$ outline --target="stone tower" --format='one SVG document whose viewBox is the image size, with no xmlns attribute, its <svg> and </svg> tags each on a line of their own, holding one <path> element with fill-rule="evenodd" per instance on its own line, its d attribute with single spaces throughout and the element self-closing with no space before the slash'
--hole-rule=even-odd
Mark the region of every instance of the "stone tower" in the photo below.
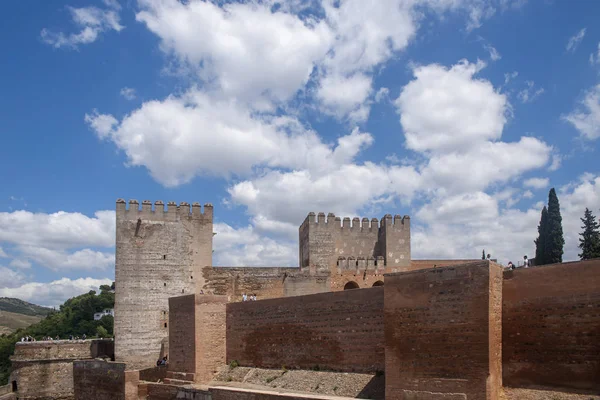
<svg viewBox="0 0 600 400">
<path fill-rule="evenodd" d="M 410 267 L 411 258 L 410 235 L 410 217 L 397 215 L 393 217 L 389 214 L 385 215 L 381 220 L 364 218 L 362 220 L 356 217 L 351 220 L 347 217 L 342 220 L 331 213 L 326 218 L 325 213 L 319 213 L 317 217 L 314 212 L 310 212 L 299 229 L 299 260 L 301 268 L 312 267 L 334 271 L 338 265 L 338 260 L 344 260 L 349 263 L 345 268 L 354 269 L 358 267 L 370 265 L 377 260 L 378 268 L 401 271 L 405 268 Z"/>
<path fill-rule="evenodd" d="M 157 201 L 153 210 L 151 201 L 143 201 L 140 209 L 137 200 L 130 200 L 128 210 L 124 200 L 118 199 L 116 205 L 116 254 L 115 277 L 115 356 L 117 360 L 130 363 L 133 368 L 154 366 L 168 342 L 168 298 L 185 294 L 195 294 L 204 284 L 201 271 L 204 266 L 212 266 L 213 210 L 212 204 L 205 204 L 203 212 L 199 203 L 191 204 L 182 202 L 179 206 L 173 202 L 169 202 L 165 211 L 163 201 Z"/>
</svg>

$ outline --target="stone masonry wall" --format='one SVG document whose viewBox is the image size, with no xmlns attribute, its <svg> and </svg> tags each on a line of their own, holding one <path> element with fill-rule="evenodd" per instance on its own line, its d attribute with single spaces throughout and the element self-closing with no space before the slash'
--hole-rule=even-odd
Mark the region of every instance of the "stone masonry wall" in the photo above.
<svg viewBox="0 0 600 400">
<path fill-rule="evenodd" d="M 310 369 L 316 366 L 323 369 L 353 372 L 374 372 L 384 368 L 383 323 L 383 288 L 377 287 L 368 289 L 316 294 L 296 297 L 272 299 L 249 302 L 227 304 L 227 363 L 236 360 L 241 366 L 248 366 L 270 368 L 297 368 Z"/>
<path fill-rule="evenodd" d="M 75 361 L 73 365 L 74 389 L 74 400 L 87 400 L 91 399 L 100 400 L 138 400 L 139 371 L 126 371 L 126 364 L 93 360 Z"/>
<path fill-rule="evenodd" d="M 379 257 L 383 257 L 385 265 L 389 266 L 406 267 L 410 265 L 410 220 L 408 216 L 403 217 L 387 215 L 380 222 L 375 218 L 370 220 L 366 218 L 361 219 L 354 217 L 352 221 L 348 218 L 341 219 L 330 213 L 327 217 L 321 212 L 316 217 L 314 213 L 309 214 L 299 229 L 299 261 L 302 268 L 313 266 L 321 270 L 335 270 L 338 265 L 338 259 L 342 258 L 347 260 L 346 268 L 353 270 L 358 266 L 361 270 L 366 269 L 369 260 L 375 260 Z"/>
<path fill-rule="evenodd" d="M 500 336 L 501 328 L 501 315 L 500 304 L 502 285 L 501 266 L 483 261 L 478 263 L 386 275 L 385 290 L 385 343 L 386 399 L 474 399 L 493 400 L 497 398 L 501 382 Z"/>
<path fill-rule="evenodd" d="M 503 372 L 505 385 L 521 387 L 534 386 L 549 386 L 567 388 L 600 390 L 600 259 L 586 261 L 549 265 L 504 272 L 503 303 Z"/>
<path fill-rule="evenodd" d="M 18 398 L 42 399 L 46 398 L 59 399 L 72 399 L 74 394 L 73 379 L 73 361 L 106 355 L 111 356 L 113 342 L 109 340 L 81 340 L 77 341 L 28 342 L 15 344 L 15 354 L 11 357 L 12 365 L 12 370 L 10 382 L 16 382 Z"/>
<path fill-rule="evenodd" d="M 205 286 L 201 269 L 212 264 L 213 209 L 211 204 L 204 205 L 204 213 L 197 202 L 191 206 L 187 203 L 176 204 L 169 201 L 166 211 L 162 202 L 157 202 L 154 211 L 149 201 L 144 201 L 140 210 L 137 201 L 132 200 L 128 210 L 124 200 L 118 200 L 116 216 L 115 315 L 115 354 L 117 361 L 124 361 L 136 368 L 152 367 L 160 355 L 168 336 L 168 297 L 197 293 L 196 289 Z"/>
<path fill-rule="evenodd" d="M 258 299 L 285 297 L 324 292 L 330 291 L 329 272 L 312 274 L 307 270 L 296 268 L 256 267 L 205 267 L 202 272 L 205 284 L 202 289 L 207 293 L 227 296 L 228 301 L 241 301 L 243 293 L 249 294 L 255 293 Z"/>
</svg>

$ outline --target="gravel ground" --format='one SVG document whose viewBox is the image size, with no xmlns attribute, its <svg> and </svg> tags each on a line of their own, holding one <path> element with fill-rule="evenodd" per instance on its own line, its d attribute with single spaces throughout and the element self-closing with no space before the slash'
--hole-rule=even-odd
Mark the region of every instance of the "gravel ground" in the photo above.
<svg viewBox="0 0 600 400">
<path fill-rule="evenodd" d="M 217 375 L 214 380 L 226 383 L 236 382 L 269 387 L 275 389 L 284 389 L 290 391 L 356 398 L 380 400 L 384 399 L 385 384 L 384 377 L 371 374 L 328 372 L 304 370 L 279 370 L 239 367 L 234 368 L 224 367 Z M 216 383 L 212 381 L 211 385 Z"/>
<path fill-rule="evenodd" d="M 372 374 L 346 373 L 303 370 L 282 370 L 241 367 L 231 368 L 225 365 L 215 377 L 211 385 L 217 385 L 221 383 L 229 386 L 239 384 L 248 386 L 270 388 L 274 390 L 284 390 L 292 392 L 320 394 L 353 398 L 381 400 L 385 398 L 385 377 Z M 501 393 L 500 400 L 600 400 L 600 393 L 571 393 L 559 392 L 542 388 L 536 389 L 503 388 Z"/>
<path fill-rule="evenodd" d="M 600 400 L 600 394 L 580 394 L 560 392 L 549 390 L 521 389 L 513 388 L 503 388 L 504 394 L 501 396 L 501 400 Z"/>
</svg>

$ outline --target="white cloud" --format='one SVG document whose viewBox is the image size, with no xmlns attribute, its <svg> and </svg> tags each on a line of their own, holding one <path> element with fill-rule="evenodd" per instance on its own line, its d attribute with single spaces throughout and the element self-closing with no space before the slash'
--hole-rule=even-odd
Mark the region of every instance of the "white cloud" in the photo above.
<svg viewBox="0 0 600 400">
<path fill-rule="evenodd" d="M 544 88 L 535 88 L 535 83 L 532 81 L 526 81 L 526 88 L 520 91 L 517 96 L 522 103 L 529 103 L 534 101 L 539 96 L 544 93 Z"/>
<path fill-rule="evenodd" d="M 76 48 L 80 45 L 95 42 L 101 33 L 112 30 L 119 32 L 124 28 L 120 23 L 120 18 L 118 12 L 120 8 L 119 4 L 113 0 L 107 0 L 103 2 L 108 6 L 107 10 L 92 6 L 79 8 L 69 7 L 68 6 L 73 22 L 82 29 L 77 33 L 66 34 L 62 32 L 54 32 L 44 28 L 41 32 L 41 37 L 44 42 L 51 45 L 56 48 L 66 47 L 71 48 Z"/>
<path fill-rule="evenodd" d="M 5 252 L 1 246 L 0 248 L 0 258 L 7 258 L 9 257 Z"/>
<path fill-rule="evenodd" d="M 114 253 L 105 253 L 89 249 L 85 249 L 69 253 L 65 251 L 45 248 L 41 247 L 25 246 L 20 246 L 21 255 L 31 260 L 52 270 L 56 271 L 62 269 L 93 270 L 104 270 L 114 268 L 115 258 Z"/>
<path fill-rule="evenodd" d="M 459 63 L 449 68 L 436 64 L 418 67 L 413 70 L 415 78 L 404 87 L 395 102 L 400 116 L 400 121 L 405 132 L 406 146 L 414 151 L 444 151 L 462 149 L 477 146 L 486 141 L 500 138 L 506 120 L 506 115 L 509 105 L 506 96 L 497 92 L 489 81 L 474 78 L 475 74 L 485 66 L 484 62 L 471 63 L 462 59 Z"/>
<path fill-rule="evenodd" d="M 575 51 L 580 43 L 583 39 L 586 33 L 586 28 L 582 28 L 582 29 L 569 39 L 568 44 L 567 42 L 566 50 L 570 52 L 575 52 Z"/>
<path fill-rule="evenodd" d="M 14 259 L 8 264 L 12 267 L 22 269 L 27 269 L 31 268 L 32 263 L 25 259 L 23 259 L 17 258 L 19 259 Z"/>
<path fill-rule="evenodd" d="M 580 108 L 563 117 L 563 119 L 573 124 L 583 138 L 590 140 L 594 140 L 600 137 L 600 83 L 586 93 L 583 100 L 581 102 Z"/>
<path fill-rule="evenodd" d="M 3 289 L 1 288 L 14 288 L 19 286 L 26 281 L 26 277 L 21 273 L 5 267 L 0 265 L 0 294 Z M 12 297 L 18 297 L 16 296 L 9 296 Z"/>
<path fill-rule="evenodd" d="M 383 101 L 384 99 L 388 99 L 389 97 L 389 89 L 386 87 L 381 87 L 376 93 L 374 98 L 375 100 L 375 102 L 379 103 Z"/>
<path fill-rule="evenodd" d="M 243 228 L 236 229 L 224 223 L 216 223 L 213 228 L 217 234 L 214 238 L 215 258 L 215 265 L 226 266 L 298 266 L 298 260 L 297 243 L 294 241 L 274 240 L 268 237 L 262 236 L 257 233 L 254 227 L 250 226 Z M 297 235 L 297 226 L 295 229 Z"/>
<path fill-rule="evenodd" d="M 0 211 L 0 242 L 11 243 L 24 246 L 38 246 L 57 249 L 63 249 L 87 246 L 110 247 L 114 246 L 115 216 L 114 211 L 97 211 L 92 218 L 79 213 L 72 213 L 61 211 L 52 214 L 34 213 L 27 211 L 15 211 L 10 213 Z"/>
<path fill-rule="evenodd" d="M 524 186 L 529 187 L 536 189 L 542 189 L 548 187 L 549 183 L 549 178 L 545 178 L 533 177 L 535 178 L 530 178 L 526 180 L 523 182 Z"/>
<path fill-rule="evenodd" d="M 107 279 L 81 278 L 72 280 L 67 278 L 64 278 L 50 282 L 34 282 L 24 283 L 19 286 L 13 287 L 4 287 L 0 288 L 0 296 L 7 297 L 15 297 L 36 304 L 46 306 L 57 306 L 61 304 L 66 300 L 72 297 L 86 293 L 92 290 L 98 291 L 100 285 L 110 285 L 113 280 Z"/>
<path fill-rule="evenodd" d="M 105 269 L 114 266 L 114 254 L 97 251 L 86 247 L 113 248 L 115 241 L 115 211 L 98 211 L 92 218 L 79 213 L 70 213 L 61 211 L 53 214 L 39 213 L 32 213 L 28 211 L 15 211 L 10 213 L 4 212 L 0 213 L 0 243 L 9 243 L 15 245 L 13 249 L 14 258 L 10 263 L 11 267 L 26 269 L 30 268 L 33 262 L 40 266 L 54 270 L 63 269 Z"/>
<path fill-rule="evenodd" d="M 111 115 L 99 114 L 96 109 L 90 114 L 86 114 L 84 119 L 102 140 L 107 137 L 112 133 L 113 127 L 119 123 L 119 121 Z"/>
<path fill-rule="evenodd" d="M 338 75 L 331 75 L 327 76 L 320 81 L 320 85 L 317 94 L 318 99 L 329 109 L 329 113 L 341 119 L 346 115 L 361 109 L 365 101 L 372 91 L 371 84 L 372 84 L 371 77 L 361 74 L 357 74 L 347 77 L 342 77 Z M 357 121 L 365 121 L 368 117 L 368 111 L 363 111 Z"/>
<path fill-rule="evenodd" d="M 196 71 L 203 80 L 214 85 L 225 96 L 234 97 L 241 101 L 251 102 L 257 99 L 283 101 L 287 100 L 306 84 L 316 62 L 324 57 L 331 43 L 331 34 L 325 23 L 311 20 L 303 21 L 296 16 L 283 12 L 272 12 L 268 4 L 251 3 L 239 4 L 226 4 L 221 7 L 211 2 L 197 1 L 186 3 L 174 1 L 139 0 L 140 11 L 135 17 L 161 39 L 161 47 L 167 54 L 173 54 L 184 64 Z"/>
<path fill-rule="evenodd" d="M 129 100 L 134 100 L 136 97 L 136 90 L 133 88 L 125 87 L 120 90 L 120 95 L 126 99 Z M 109 126 L 112 127 L 112 126 L 113 125 Z"/>
<path fill-rule="evenodd" d="M 451 192 L 457 192 L 479 190 L 483 190 L 496 183 L 503 183 L 522 174 L 527 171 L 542 167 L 548 163 L 552 148 L 542 141 L 531 137 L 522 137 L 519 142 L 485 142 L 464 152 L 450 152 L 432 156 L 422 173 L 424 180 L 433 188 L 442 187 Z"/>
<path fill-rule="evenodd" d="M 484 47 L 486 51 L 488 51 L 491 60 L 493 61 L 497 61 L 501 59 L 502 57 L 500 53 L 498 52 L 496 48 L 488 44 L 485 44 Z"/>
<path fill-rule="evenodd" d="M 368 134 L 362 134 L 357 131 L 340 139 L 338 146 L 334 152 L 329 145 L 322 143 L 316 133 L 305 129 L 297 120 L 287 117 L 257 117 L 234 101 L 218 101 L 201 92 L 191 91 L 181 97 L 171 96 L 164 100 L 147 102 L 123 119 L 120 123 L 114 124 L 112 115 L 87 114 L 85 120 L 97 133 L 100 138 L 111 140 L 126 153 L 129 165 L 145 166 L 156 180 L 166 186 L 175 186 L 188 182 L 197 175 L 210 174 L 219 176 L 246 175 L 252 171 L 253 167 L 263 165 L 271 167 L 301 168 L 308 167 L 326 169 L 352 158 L 363 146 L 371 143 L 372 137 Z M 111 126 L 110 131 L 106 132 L 106 126 Z"/>
<path fill-rule="evenodd" d="M 504 75 L 505 79 L 504 83 L 505 85 L 509 83 L 510 81 L 515 79 L 518 75 L 518 72 L 516 71 L 511 72 L 513 73 L 505 73 Z"/>
<path fill-rule="evenodd" d="M 341 216 L 354 216 L 362 208 L 371 205 L 372 202 L 390 195 L 398 196 L 407 202 L 421 185 L 421 178 L 414 168 L 393 166 L 389 167 L 366 162 L 364 165 L 347 164 L 327 173 L 313 174 L 306 170 L 289 172 L 272 171 L 255 179 L 238 183 L 228 189 L 234 203 L 246 206 L 250 214 L 260 219 L 262 226 L 268 229 L 269 223 L 277 227 L 273 221 L 282 222 L 297 227 L 309 211 L 333 212 Z M 289 229 L 280 227 L 277 232 L 295 234 Z"/>
</svg>

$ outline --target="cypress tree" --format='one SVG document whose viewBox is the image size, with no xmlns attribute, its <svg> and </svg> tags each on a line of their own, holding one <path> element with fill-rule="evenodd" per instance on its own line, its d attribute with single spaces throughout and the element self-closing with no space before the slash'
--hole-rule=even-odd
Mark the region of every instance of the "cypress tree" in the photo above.
<svg viewBox="0 0 600 400">
<path fill-rule="evenodd" d="M 485 260 L 486 258 L 485 253 L 485 249 L 483 249 L 482 252 L 482 260 Z"/>
<path fill-rule="evenodd" d="M 562 218 L 560 212 L 560 208 L 559 201 L 554 188 L 552 188 L 549 193 L 548 208 L 548 227 L 545 246 L 545 254 L 544 261 L 549 264 L 554 263 L 561 263 L 563 254 L 564 240 L 562 225 Z"/>
<path fill-rule="evenodd" d="M 535 265 L 542 265 L 546 264 L 546 246 L 548 231 L 548 209 L 544 205 L 541 215 L 540 222 L 538 228 L 538 238 L 533 242 L 536 244 L 535 261 Z"/>
<path fill-rule="evenodd" d="M 583 224 L 582 228 L 583 230 L 579 235 L 581 235 L 579 247 L 582 251 L 578 256 L 583 260 L 600 257 L 600 225 L 596 220 L 596 218 L 588 208 L 585 208 L 584 216 L 581 220 Z"/>
</svg>

